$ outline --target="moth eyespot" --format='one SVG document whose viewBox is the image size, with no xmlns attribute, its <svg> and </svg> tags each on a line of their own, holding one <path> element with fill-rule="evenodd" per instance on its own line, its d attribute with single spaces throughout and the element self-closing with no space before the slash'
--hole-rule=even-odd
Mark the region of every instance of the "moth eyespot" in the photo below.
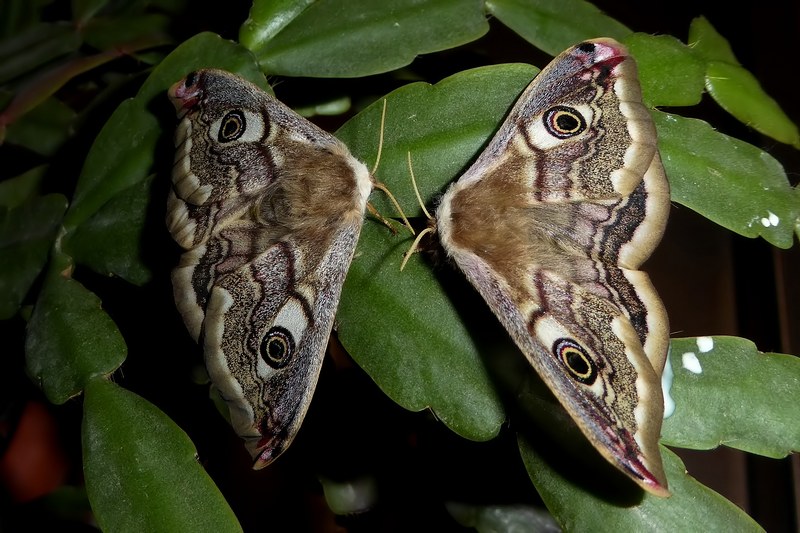
<svg viewBox="0 0 800 533">
<path fill-rule="evenodd" d="M 555 341 L 553 347 L 553 353 L 558 358 L 568 371 L 573 378 L 582 383 L 588 385 L 593 384 L 597 377 L 597 367 L 583 347 L 573 340 L 562 338 Z"/>
<path fill-rule="evenodd" d="M 586 122 L 582 114 L 577 110 L 571 107 L 563 106 L 554 106 L 546 111 L 543 117 L 544 126 L 551 135 L 560 139 L 564 139 L 573 137 L 583 132 L 586 128 Z"/>
<path fill-rule="evenodd" d="M 274 326 L 269 330 L 262 340 L 260 347 L 260 354 L 263 360 L 270 366 L 276 369 L 284 367 L 290 361 L 295 349 L 295 344 L 292 334 L 284 328 L 279 326 Z"/>
<path fill-rule="evenodd" d="M 578 45 L 577 48 L 581 50 L 582 52 L 586 53 L 590 53 L 594 52 L 595 48 L 595 43 L 585 42 Z"/>
<path fill-rule="evenodd" d="M 219 127 L 218 136 L 218 141 L 221 143 L 225 143 L 234 141 L 240 138 L 244 133 L 246 129 L 246 121 L 244 113 L 238 110 L 234 110 L 227 113 L 223 118 Z"/>
</svg>

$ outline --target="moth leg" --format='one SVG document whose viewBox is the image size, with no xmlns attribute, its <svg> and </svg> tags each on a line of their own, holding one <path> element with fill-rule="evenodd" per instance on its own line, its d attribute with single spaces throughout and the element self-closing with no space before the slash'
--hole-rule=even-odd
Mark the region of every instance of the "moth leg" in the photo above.
<svg viewBox="0 0 800 533">
<path fill-rule="evenodd" d="M 370 214 L 377 219 L 391 231 L 393 235 L 397 235 L 398 231 L 393 224 L 397 223 L 385 217 L 373 206 L 371 202 L 367 202 L 366 207 Z M 409 224 L 408 227 L 413 234 L 413 230 Z M 408 224 L 407 220 L 405 224 Z"/>
</svg>

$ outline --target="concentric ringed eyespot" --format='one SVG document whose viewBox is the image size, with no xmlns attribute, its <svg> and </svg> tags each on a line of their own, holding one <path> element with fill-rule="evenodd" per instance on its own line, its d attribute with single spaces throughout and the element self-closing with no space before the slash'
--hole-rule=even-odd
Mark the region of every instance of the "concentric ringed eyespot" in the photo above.
<svg viewBox="0 0 800 533">
<path fill-rule="evenodd" d="M 555 341 L 553 347 L 553 353 L 561 362 L 573 378 L 582 383 L 588 385 L 593 384 L 597 377 L 597 368 L 594 362 L 583 347 L 572 339 L 562 338 Z"/>
<path fill-rule="evenodd" d="M 556 138 L 563 139 L 569 138 L 577 135 L 583 132 L 586 128 L 586 121 L 580 112 L 574 108 L 566 106 L 554 106 L 546 111 L 543 117 L 543 122 L 547 131 Z"/>
<path fill-rule="evenodd" d="M 225 143 L 234 141 L 240 138 L 244 133 L 246 129 L 246 122 L 244 113 L 239 110 L 234 110 L 229 112 L 223 117 L 218 133 L 218 141 L 221 143 Z"/>
<path fill-rule="evenodd" d="M 292 334 L 284 328 L 279 326 L 273 326 L 266 334 L 262 340 L 260 347 L 260 354 L 263 360 L 271 367 L 277 369 L 284 367 L 290 361 L 295 349 L 295 344 Z"/>
</svg>

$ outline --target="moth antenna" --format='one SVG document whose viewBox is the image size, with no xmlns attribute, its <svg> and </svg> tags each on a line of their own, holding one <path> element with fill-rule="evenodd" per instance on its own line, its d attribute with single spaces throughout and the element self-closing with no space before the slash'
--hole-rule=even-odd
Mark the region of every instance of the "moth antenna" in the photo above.
<svg viewBox="0 0 800 533">
<path fill-rule="evenodd" d="M 419 243 L 425 234 L 430 233 L 434 231 L 432 227 L 427 227 L 417 236 L 414 242 L 404 255 L 403 260 L 401 263 L 400 270 L 401 271 L 403 270 L 407 262 L 410 258 L 418 249 Z"/>
<path fill-rule="evenodd" d="M 383 104 L 380 126 L 379 135 L 379 141 L 375 163 L 370 173 L 373 177 L 376 171 L 379 165 L 382 153 L 382 149 L 384 141 L 385 121 L 386 112 L 387 106 L 387 101 L 384 97 Z"/>
<path fill-rule="evenodd" d="M 429 221 L 433 221 L 434 217 L 429 213 L 421 197 L 415 178 L 410 151 L 407 151 L 407 157 L 408 165 L 414 191 L 420 206 Z M 401 272 L 413 253 L 414 253 L 418 250 L 420 241 L 425 234 L 430 233 L 434 231 L 433 227 L 430 225 L 419 234 L 411 246 L 404 255 L 400 268 Z"/>
<path fill-rule="evenodd" d="M 407 159 L 412 182 L 413 187 L 419 204 L 422 209 L 428 220 L 433 220 L 434 217 L 428 212 L 424 203 L 422 200 L 418 187 L 416 183 L 415 177 L 412 164 L 411 155 L 410 150 L 407 153 Z"/>
<path fill-rule="evenodd" d="M 397 235 L 397 231 L 393 225 L 391 220 L 386 218 L 373 206 L 371 202 L 367 202 L 366 207 L 370 214 L 377 219 L 390 230 L 393 235 Z"/>
<path fill-rule="evenodd" d="M 376 159 L 373 169 L 370 173 L 373 178 L 373 184 L 374 188 L 381 190 L 387 195 L 402 219 L 404 224 L 414 236 L 416 233 L 407 218 L 393 194 L 389 190 L 385 184 L 376 180 L 374 175 L 379 165 L 382 153 L 382 149 L 384 142 L 385 120 L 388 100 L 384 99 L 381 117 L 379 140 Z M 377 218 L 395 234 L 396 231 L 387 218 L 381 215 L 373 205 L 368 202 L 367 208 L 371 214 Z"/>
</svg>

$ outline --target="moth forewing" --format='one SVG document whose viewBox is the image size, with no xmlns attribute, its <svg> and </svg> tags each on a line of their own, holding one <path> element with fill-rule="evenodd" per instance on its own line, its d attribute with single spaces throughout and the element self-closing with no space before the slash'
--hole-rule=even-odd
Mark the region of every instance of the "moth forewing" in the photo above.
<svg viewBox="0 0 800 533">
<path fill-rule="evenodd" d="M 343 285 L 359 235 L 372 182 L 368 169 L 352 156 L 344 144 L 300 116 L 256 86 L 226 71 L 200 70 L 174 85 L 168 92 L 181 121 L 176 134 L 176 161 L 166 220 L 175 241 L 186 250 L 172 277 L 176 302 L 189 331 L 203 346 L 208 373 L 230 408 L 232 425 L 255 460 L 254 468 L 262 468 L 274 460 L 292 443 L 308 408 L 315 387 Z"/>
<path fill-rule="evenodd" d="M 601 454 L 646 490 L 663 497 L 669 495 L 658 446 L 663 406 L 660 379 L 669 336 L 665 310 L 646 275 L 636 269 L 651 253 L 664 231 L 669 205 L 669 190 L 657 153 L 656 127 L 642 102 L 635 64 L 623 46 L 609 38 L 583 42 L 559 55 L 529 85 L 475 163 L 446 192 L 437 211 L 437 229 L 442 246 L 482 296 L 523 353 Z"/>
</svg>

